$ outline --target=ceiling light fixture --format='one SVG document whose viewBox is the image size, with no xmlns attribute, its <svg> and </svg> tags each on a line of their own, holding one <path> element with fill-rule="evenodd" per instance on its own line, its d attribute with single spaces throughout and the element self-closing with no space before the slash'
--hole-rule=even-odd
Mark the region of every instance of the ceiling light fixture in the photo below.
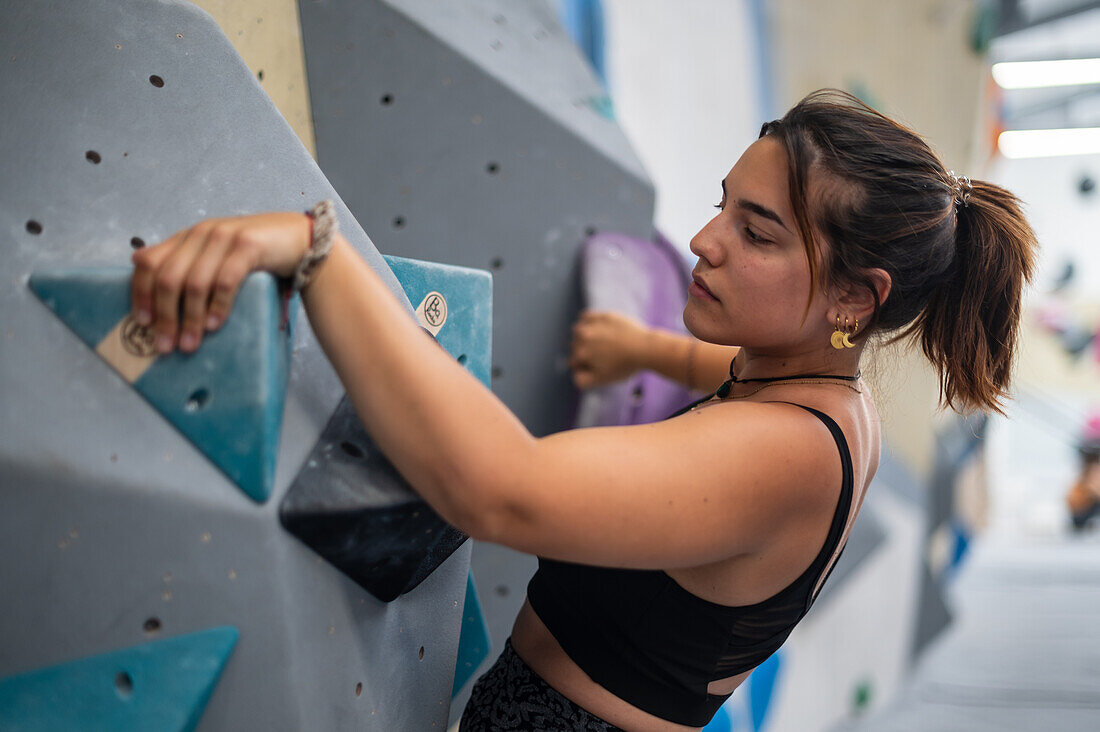
<svg viewBox="0 0 1100 732">
<path fill-rule="evenodd" d="M 998 138 L 998 148 L 1005 157 L 1013 159 L 1073 155 L 1100 154 L 1100 127 L 1084 128 L 1016 130 L 1002 132 Z"/>
<path fill-rule="evenodd" d="M 1087 58 L 1085 59 L 1053 60 L 1021 62 L 1003 62 L 994 64 L 992 68 L 993 77 L 997 84 L 1005 89 L 1017 89 L 1092 84 L 1100 83 L 1100 58 Z"/>
</svg>

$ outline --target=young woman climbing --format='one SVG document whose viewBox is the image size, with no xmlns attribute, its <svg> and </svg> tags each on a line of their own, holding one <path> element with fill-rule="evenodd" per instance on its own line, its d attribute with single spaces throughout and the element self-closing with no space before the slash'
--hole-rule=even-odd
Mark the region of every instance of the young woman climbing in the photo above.
<svg viewBox="0 0 1100 732">
<path fill-rule="evenodd" d="M 508 644 L 494 666 L 477 682 L 463 715 L 462 730 L 684 730 L 701 728 L 750 671 L 778 648 L 811 605 L 841 551 L 878 464 L 880 441 L 876 409 L 859 375 L 866 344 L 880 337 L 912 337 L 939 373 L 943 403 L 957 409 L 998 410 L 1011 374 L 1024 284 L 1031 276 L 1037 243 L 1013 195 L 999 186 L 954 175 L 915 133 L 838 91 L 813 93 L 775 122 L 769 122 L 721 182 L 719 212 L 690 242 L 698 259 L 683 319 L 693 336 L 712 345 L 741 347 L 716 393 L 656 424 L 568 431 L 535 439 L 495 396 L 429 339 L 343 237 L 329 229 L 331 212 L 279 213 L 204 221 L 134 255 L 133 308 L 137 320 L 154 328 L 160 350 L 192 351 L 226 320 L 241 281 L 254 269 L 293 279 L 318 340 L 375 440 L 406 479 L 443 517 L 476 538 L 535 554 L 541 559 Z"/>
</svg>

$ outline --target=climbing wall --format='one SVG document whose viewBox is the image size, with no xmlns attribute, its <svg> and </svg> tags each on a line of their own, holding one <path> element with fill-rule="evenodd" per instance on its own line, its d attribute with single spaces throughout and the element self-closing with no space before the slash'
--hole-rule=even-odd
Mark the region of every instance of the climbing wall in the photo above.
<svg viewBox="0 0 1100 732">
<path fill-rule="evenodd" d="M 440 3 L 433 0 L 299 0 L 300 19 L 319 164 L 383 253 L 492 270 L 494 282 L 492 389 L 534 433 L 542 435 L 572 426 L 576 400 L 567 365 L 570 330 L 580 304 L 578 257 L 582 240 L 596 231 L 614 231 L 646 239 L 652 234 L 653 188 L 611 112 L 605 90 L 558 21 L 556 3 L 486 0 Z M 477 543 L 472 564 L 496 654 L 503 647 L 535 566 L 534 558 L 504 548 Z"/>
<path fill-rule="evenodd" d="M 536 435 L 571 427 L 575 400 L 566 363 L 571 325 L 580 303 L 576 265 L 581 242 L 590 231 L 607 230 L 648 238 L 652 227 L 653 189 L 618 125 L 606 116 L 605 91 L 560 25 L 551 3 L 484 0 L 440 4 L 431 0 L 327 0 L 299 3 L 319 164 L 378 246 L 385 253 L 493 270 L 495 303 L 493 389 Z"/>
<path fill-rule="evenodd" d="M 415 316 L 402 286 L 424 287 L 424 272 L 399 282 L 216 24 L 188 2 L 89 0 L 78 4 L 0 3 L 0 96 L 9 101 L 0 122 L 0 246 L 4 261 L 0 292 L 0 545 L 0 719 L 65 705 L 114 729 L 184 728 L 215 729 L 428 729 L 446 726 L 470 556 L 469 543 L 398 544 L 421 554 L 390 566 L 396 598 L 384 603 L 378 589 L 281 524 L 300 505 L 285 500 L 323 441 L 344 394 L 297 307 L 285 324 L 269 277 L 254 275 L 218 344 L 212 337 L 195 356 L 150 356 L 126 319 L 126 270 L 131 252 L 207 217 L 302 209 L 323 198 L 335 198 L 342 231 Z M 354 510 L 403 510 L 417 500 L 405 484 L 374 468 L 361 470 L 358 493 L 341 497 Z M 487 326 L 468 345 L 444 343 L 455 319 L 436 333 L 442 345 L 487 367 Z M 139 715 L 146 708 L 169 710 L 168 722 Z M 367 547 L 374 537 L 353 537 Z"/>
</svg>

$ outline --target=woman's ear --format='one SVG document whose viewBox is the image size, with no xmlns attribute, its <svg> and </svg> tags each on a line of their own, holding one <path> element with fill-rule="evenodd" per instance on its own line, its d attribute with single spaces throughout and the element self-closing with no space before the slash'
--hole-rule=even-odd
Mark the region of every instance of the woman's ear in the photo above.
<svg viewBox="0 0 1100 732">
<path fill-rule="evenodd" d="M 864 277 L 860 280 L 844 286 L 840 289 L 837 301 L 837 307 L 843 318 L 846 315 L 866 323 L 875 309 L 875 295 L 880 306 L 885 303 L 890 293 L 892 285 L 892 279 L 886 271 L 880 268 L 863 270 Z"/>
</svg>

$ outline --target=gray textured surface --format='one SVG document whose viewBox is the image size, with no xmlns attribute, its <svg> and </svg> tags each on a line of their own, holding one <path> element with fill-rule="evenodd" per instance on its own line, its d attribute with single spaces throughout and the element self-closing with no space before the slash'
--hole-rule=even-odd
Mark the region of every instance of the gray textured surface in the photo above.
<svg viewBox="0 0 1100 732">
<path fill-rule="evenodd" d="M 536 435 L 571 427 L 575 400 L 566 363 L 571 326 L 580 303 L 576 258 L 588 230 L 612 230 L 647 239 L 652 229 L 653 189 L 617 124 L 598 114 L 590 102 L 604 91 L 558 23 L 549 3 L 491 0 L 439 3 L 426 0 L 299 0 L 319 164 L 382 252 L 493 270 L 494 281 L 494 391 Z M 503 648 L 536 560 L 497 546 L 477 544 L 472 554 L 474 574 L 493 641 L 492 658 Z M 455 700 L 458 710 L 469 691 Z"/>
<path fill-rule="evenodd" d="M 483 612 L 490 631 L 491 644 L 488 656 L 471 678 L 475 680 L 493 664 L 503 649 L 505 640 L 510 636 L 514 621 L 525 599 L 527 583 L 537 568 L 536 557 L 497 545 L 471 540 L 469 544 L 473 545 L 471 566 Z M 470 681 L 454 699 L 451 712 L 451 722 L 457 720 L 470 696 L 473 681 Z"/>
<path fill-rule="evenodd" d="M 1096 628 L 1100 586 L 1097 557 L 1100 550 L 1098 536 L 1064 537 L 1008 543 L 1003 540 L 979 545 L 957 580 L 950 600 L 957 613 L 954 625 L 928 648 L 906 693 L 889 707 L 871 717 L 843 728 L 852 732 L 1017 732 L 1076 732 L 1100 729 L 1100 635 Z"/>
<path fill-rule="evenodd" d="M 205 217 L 302 207 L 335 193 L 214 22 L 185 2 L 92 1 L 0 3 L 0 96 L 8 101 L 0 121 L 0 232 L 3 250 L 0 341 L 0 545 L 0 676 L 142 642 L 146 617 L 161 620 L 160 638 L 223 623 L 240 627 L 241 637 L 199 729 L 428 729 L 445 724 L 470 550 L 462 548 L 416 591 L 384 606 L 283 531 L 275 516 L 280 499 L 343 393 L 301 316 L 298 328 L 273 495 L 262 507 L 252 503 L 32 295 L 25 280 L 35 268 L 59 265 L 120 265 L 129 262 L 131 236 L 154 242 Z M 400 288 L 344 205 L 337 203 L 343 230 L 398 294 Z M 40 235 L 27 232 L 28 219 L 42 224 Z M 153 73 L 164 79 L 160 89 L 149 82 Z M 98 165 L 85 158 L 87 150 L 99 154 Z"/>
<path fill-rule="evenodd" d="M 953 418 L 943 436 L 937 436 L 936 462 L 931 479 L 925 483 L 918 481 L 904 464 L 888 447 L 884 447 L 875 482 L 911 504 L 919 511 L 923 522 L 916 615 L 912 635 L 910 659 L 915 661 L 929 644 L 933 642 L 951 623 L 952 615 L 945 599 L 941 578 L 933 575 L 928 559 L 930 536 L 936 525 L 950 516 L 953 511 L 955 479 L 969 450 L 979 447 L 973 432 L 962 418 Z"/>
<path fill-rule="evenodd" d="M 851 528 L 842 556 L 837 562 L 827 581 L 820 592 L 814 607 L 827 602 L 841 590 L 848 580 L 856 574 L 861 564 L 865 561 L 882 545 L 886 538 L 886 531 L 872 502 L 869 498 L 860 511 L 860 515 Z"/>
<path fill-rule="evenodd" d="M 543 2 L 517 3 L 489 0 L 450 3 L 327 0 L 299 3 L 319 164 L 379 248 L 386 253 L 494 270 L 494 390 L 536 435 L 571 427 L 574 398 L 566 363 L 571 325 L 580 304 L 576 254 L 587 229 L 614 230 L 645 238 L 651 235 L 653 191 L 617 126 L 582 102 L 600 87 Z"/>
<path fill-rule="evenodd" d="M 436 0 L 383 0 L 447 44 L 494 79 L 604 155 L 630 175 L 645 180 L 646 174 L 630 145 L 617 126 L 593 111 L 593 101 L 606 96 L 606 91 L 559 21 L 558 3 L 553 0 L 529 0 L 519 3 L 509 0 L 464 0 L 458 3 L 441 3 Z"/>
</svg>

